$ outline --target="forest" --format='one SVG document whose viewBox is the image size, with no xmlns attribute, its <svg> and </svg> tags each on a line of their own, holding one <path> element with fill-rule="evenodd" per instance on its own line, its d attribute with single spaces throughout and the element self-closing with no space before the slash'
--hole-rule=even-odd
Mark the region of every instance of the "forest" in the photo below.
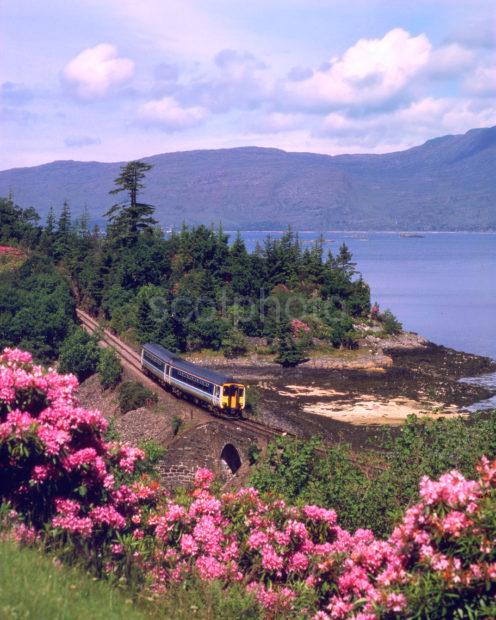
<svg viewBox="0 0 496 620">
<path fill-rule="evenodd" d="M 115 331 L 134 343 L 155 342 L 177 352 L 207 349 L 223 352 L 227 357 L 241 355 L 263 342 L 267 352 L 274 354 L 282 365 L 294 365 L 303 360 L 309 347 L 355 347 L 354 323 L 368 319 L 371 309 L 369 288 L 358 273 L 348 248 L 343 244 L 337 253 L 324 255 L 322 237 L 310 247 L 304 247 L 290 227 L 279 239 L 269 237 L 250 254 L 239 233 L 231 240 L 221 227 L 188 227 L 187 223 L 166 236 L 153 218 L 153 206 L 139 202 L 139 194 L 150 166 L 141 162 L 131 162 L 123 167 L 112 192 L 124 197 L 106 212 L 107 231 L 90 226 L 88 212 L 75 219 L 71 218 L 70 205 L 65 202 L 57 216 L 52 208 L 43 225 L 34 209 L 21 209 L 9 198 L 0 200 L 0 242 L 19 246 L 27 252 L 27 260 L 17 274 L 2 279 L 0 287 L 0 319 L 6 326 L 0 344 L 23 344 L 42 359 L 55 359 L 62 339 L 71 329 L 75 303 L 106 321 Z M 31 312 L 34 298 L 39 299 L 41 313 Z M 44 346 L 34 345 L 31 341 L 37 338 L 48 343 Z M 386 328 L 390 317 L 384 316 Z"/>
</svg>

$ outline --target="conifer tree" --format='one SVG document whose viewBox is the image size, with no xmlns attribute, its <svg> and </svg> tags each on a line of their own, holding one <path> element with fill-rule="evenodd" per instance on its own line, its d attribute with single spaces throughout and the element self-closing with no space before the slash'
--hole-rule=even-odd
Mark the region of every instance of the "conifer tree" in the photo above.
<svg viewBox="0 0 496 620">
<path fill-rule="evenodd" d="M 49 236 L 51 236 L 54 234 L 55 230 L 55 216 L 53 206 L 50 206 L 46 221 L 44 232 Z"/>
<path fill-rule="evenodd" d="M 109 221 L 108 229 L 109 237 L 118 244 L 127 245 L 134 245 L 137 241 L 141 232 L 151 231 L 157 222 L 153 217 L 154 207 L 146 203 L 138 202 L 139 191 L 144 188 L 145 173 L 151 169 L 152 165 L 139 161 L 132 161 L 121 168 L 121 173 L 114 181 L 116 188 L 110 191 L 110 195 L 127 192 L 128 200 L 113 205 L 105 214 Z"/>
<path fill-rule="evenodd" d="M 302 346 L 296 342 L 292 334 L 289 322 L 282 320 L 278 327 L 277 342 L 277 355 L 274 361 L 284 367 L 294 367 L 306 360 Z"/>
<path fill-rule="evenodd" d="M 59 237 L 66 237 L 70 232 L 72 223 L 71 220 L 71 214 L 70 207 L 67 201 L 68 200 L 64 200 L 63 206 L 61 212 L 58 222 L 57 233 Z"/>
</svg>

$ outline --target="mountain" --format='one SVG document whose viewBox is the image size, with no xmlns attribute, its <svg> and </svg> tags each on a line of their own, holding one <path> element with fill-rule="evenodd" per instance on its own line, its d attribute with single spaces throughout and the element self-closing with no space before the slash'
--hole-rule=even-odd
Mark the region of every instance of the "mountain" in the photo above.
<svg viewBox="0 0 496 620">
<path fill-rule="evenodd" d="M 332 156 L 253 147 L 168 153 L 142 159 L 155 167 L 148 173 L 143 199 L 155 205 L 157 216 L 163 226 L 222 222 L 226 229 L 279 229 L 291 224 L 298 230 L 356 229 L 364 230 L 496 230 L 496 127 L 471 130 L 464 134 L 440 137 L 405 151 L 378 155 L 346 155 Z M 78 215 L 87 204 L 92 220 L 102 220 L 103 213 L 116 199 L 108 194 L 123 162 L 115 163 L 58 161 L 40 166 L 0 171 L 0 197 L 12 193 L 16 203 L 23 207 L 33 206 L 44 216 L 51 204 L 58 210 L 65 199 L 69 201 L 73 214 Z"/>
</svg>

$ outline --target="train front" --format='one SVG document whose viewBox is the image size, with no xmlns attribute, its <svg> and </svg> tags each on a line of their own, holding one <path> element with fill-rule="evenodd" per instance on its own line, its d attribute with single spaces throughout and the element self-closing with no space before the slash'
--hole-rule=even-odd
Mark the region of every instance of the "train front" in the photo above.
<svg viewBox="0 0 496 620">
<path fill-rule="evenodd" d="M 243 384 L 235 383 L 224 383 L 222 391 L 222 409 L 229 409 L 235 411 L 241 411 L 245 408 L 246 394 L 245 386 Z"/>
</svg>

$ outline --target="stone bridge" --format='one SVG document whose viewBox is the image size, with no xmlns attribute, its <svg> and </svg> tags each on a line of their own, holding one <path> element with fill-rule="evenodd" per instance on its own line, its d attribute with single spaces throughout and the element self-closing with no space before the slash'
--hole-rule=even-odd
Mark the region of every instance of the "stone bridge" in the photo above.
<svg viewBox="0 0 496 620">
<path fill-rule="evenodd" d="M 251 452 L 257 448 L 262 451 L 266 449 L 268 440 L 255 431 L 248 428 L 235 420 L 229 421 L 214 420 L 200 425 L 183 432 L 170 444 L 164 457 L 158 466 L 161 478 L 165 486 L 170 488 L 191 483 L 198 468 L 206 468 L 210 470 L 220 479 L 226 482 L 248 470 Z"/>
</svg>

